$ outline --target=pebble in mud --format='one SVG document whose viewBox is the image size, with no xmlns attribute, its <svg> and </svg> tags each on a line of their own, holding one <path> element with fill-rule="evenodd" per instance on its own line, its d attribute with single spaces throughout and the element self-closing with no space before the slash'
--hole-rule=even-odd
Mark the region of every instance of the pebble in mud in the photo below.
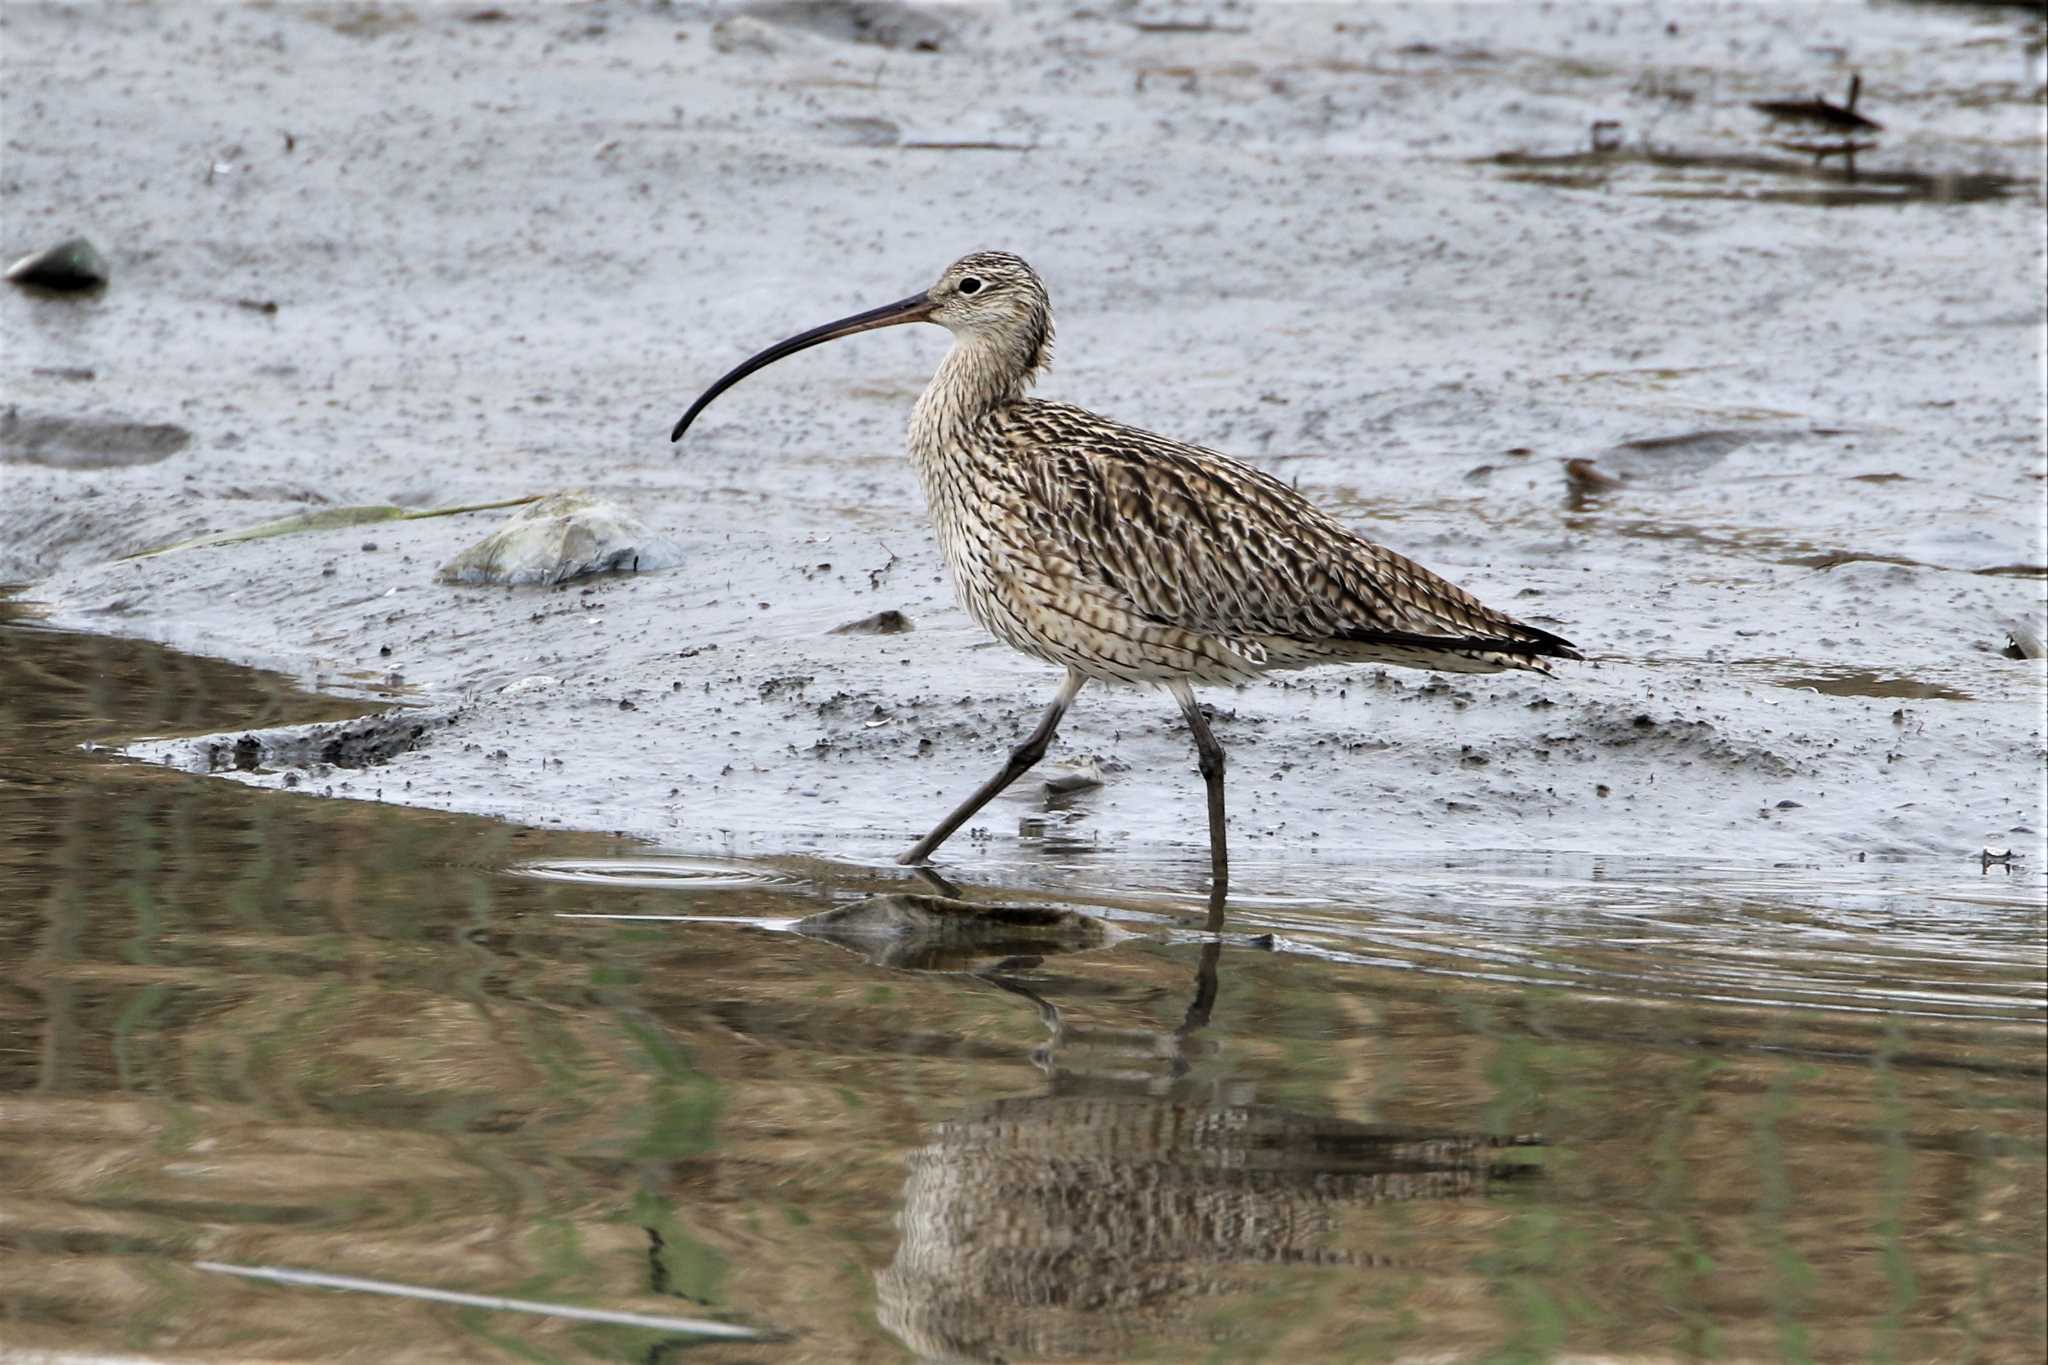
<svg viewBox="0 0 2048 1365">
<path fill-rule="evenodd" d="M 106 261 L 89 240 L 81 236 L 72 238 L 20 258 L 7 269 L 5 276 L 7 280 L 18 285 L 65 293 L 76 293 L 98 289 L 107 284 L 110 277 Z"/>
<path fill-rule="evenodd" d="M 1085 760 L 1068 767 L 1046 778 L 1041 785 L 1047 796 L 1062 796 L 1095 789 L 1104 786 L 1103 769 L 1094 760 Z"/>
<path fill-rule="evenodd" d="M 867 634 L 885 635 L 905 633 L 915 629 L 911 619 L 901 611 L 888 609 L 864 618 L 846 623 L 833 629 L 830 633 L 836 635 Z"/>
</svg>

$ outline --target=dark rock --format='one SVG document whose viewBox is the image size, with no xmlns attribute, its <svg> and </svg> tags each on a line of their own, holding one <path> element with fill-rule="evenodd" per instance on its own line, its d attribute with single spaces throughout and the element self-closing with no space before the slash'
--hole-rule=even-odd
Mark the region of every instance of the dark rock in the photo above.
<svg viewBox="0 0 2048 1365">
<path fill-rule="evenodd" d="M 207 771 L 334 767 L 353 770 L 380 766 L 425 744 L 430 732 L 452 720 L 452 714 L 403 710 L 375 714 L 346 722 L 287 727 L 274 730 L 245 733 L 229 744 L 214 740 L 204 742 L 199 752 Z"/>
<path fill-rule="evenodd" d="M 58 292 L 73 293 L 102 288 L 110 278 L 106 262 L 91 242 L 82 237 L 75 237 L 23 257 L 12 264 L 6 272 L 6 279 L 15 284 Z"/>
<path fill-rule="evenodd" d="M 828 632 L 835 635 L 864 634 L 888 635 L 908 632 L 914 629 L 912 621 L 901 611 L 890 609 L 842 625 Z"/>
</svg>

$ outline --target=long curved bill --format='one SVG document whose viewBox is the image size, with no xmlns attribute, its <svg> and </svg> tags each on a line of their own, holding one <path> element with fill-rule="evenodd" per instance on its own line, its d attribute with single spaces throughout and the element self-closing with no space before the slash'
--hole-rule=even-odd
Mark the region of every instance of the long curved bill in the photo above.
<svg viewBox="0 0 2048 1365">
<path fill-rule="evenodd" d="M 701 411 L 723 392 L 754 372 L 787 356 L 831 340 L 882 327 L 927 320 L 935 306 L 926 291 L 916 295 L 815 328 L 784 340 L 749 358 L 710 386 L 690 407 L 672 430 L 671 441 L 678 441 Z"/>
</svg>

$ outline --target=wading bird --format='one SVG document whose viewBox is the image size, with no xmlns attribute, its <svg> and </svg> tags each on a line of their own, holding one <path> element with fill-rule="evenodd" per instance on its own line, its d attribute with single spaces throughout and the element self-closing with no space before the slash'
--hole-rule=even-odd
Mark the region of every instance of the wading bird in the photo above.
<svg viewBox="0 0 2048 1365">
<path fill-rule="evenodd" d="M 1206 788 L 1212 870 L 1211 925 L 1218 928 L 1228 883 L 1223 753 L 1191 689 L 1194 683 L 1240 683 L 1268 672 L 1327 664 L 1380 664 L 1460 672 L 1545 671 L 1541 660 L 1581 658 L 1568 641 L 1484 605 L 1450 582 L 1351 531 L 1277 479 L 1230 457 L 1109 420 L 1077 407 L 1026 396 L 1049 361 L 1053 331 L 1048 292 L 1026 262 L 1006 252 L 976 252 L 955 262 L 924 292 L 793 336 L 745 360 L 702 393 L 672 430 L 672 441 L 723 391 L 770 363 L 831 340 L 890 325 L 929 321 L 949 329 L 954 343 L 914 408 L 907 443 L 958 598 L 977 623 L 1016 649 L 1066 668 L 1066 675 L 1042 719 L 1000 770 L 898 860 L 920 864 L 986 803 L 1042 759 L 1067 708 L 1088 680 L 1162 685 L 1176 700 L 1193 735 Z"/>
</svg>

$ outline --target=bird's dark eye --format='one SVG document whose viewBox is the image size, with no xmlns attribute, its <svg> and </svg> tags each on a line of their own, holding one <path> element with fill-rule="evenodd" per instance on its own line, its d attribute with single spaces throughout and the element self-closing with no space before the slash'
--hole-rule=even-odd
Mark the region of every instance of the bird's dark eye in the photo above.
<svg viewBox="0 0 2048 1365">
<path fill-rule="evenodd" d="M 978 292 L 982 287 L 982 280 L 971 276 L 962 279 L 959 283 L 958 292 L 964 295 L 971 295 Z"/>
</svg>

